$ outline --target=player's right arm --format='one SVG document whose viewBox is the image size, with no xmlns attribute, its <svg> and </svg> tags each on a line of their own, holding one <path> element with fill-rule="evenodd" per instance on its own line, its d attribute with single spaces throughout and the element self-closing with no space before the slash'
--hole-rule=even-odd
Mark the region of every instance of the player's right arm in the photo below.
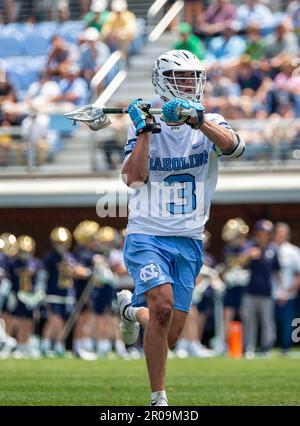
<svg viewBox="0 0 300 426">
<path fill-rule="evenodd" d="M 138 99 L 133 101 L 128 107 L 128 111 L 134 127 L 134 132 L 132 128 L 129 131 L 129 135 L 127 144 L 125 147 L 125 159 L 122 172 L 123 178 L 126 184 L 132 188 L 136 188 L 142 186 L 147 182 L 149 173 L 149 167 L 148 163 L 149 155 L 149 149 L 151 137 L 151 131 L 143 132 L 148 125 L 153 123 L 152 117 L 145 119 L 143 112 L 139 107 L 141 100 Z M 136 136 L 131 139 L 130 136 Z"/>
<path fill-rule="evenodd" d="M 132 188 L 136 188 L 142 185 L 147 182 L 148 178 L 149 170 L 148 162 L 151 133 L 141 133 L 137 138 L 134 149 L 127 160 L 124 164 L 123 168 L 122 173 L 125 178 L 125 183 Z"/>
</svg>

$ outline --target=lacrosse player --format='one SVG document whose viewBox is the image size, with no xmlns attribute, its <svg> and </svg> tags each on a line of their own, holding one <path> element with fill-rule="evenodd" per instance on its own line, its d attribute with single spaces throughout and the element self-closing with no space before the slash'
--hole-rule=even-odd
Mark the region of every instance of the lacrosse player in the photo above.
<svg viewBox="0 0 300 426">
<path fill-rule="evenodd" d="M 52 342 L 54 342 L 54 352 L 59 356 L 63 356 L 65 352 L 65 348 L 61 333 L 64 325 L 73 307 L 72 303 L 70 303 L 71 295 L 74 283 L 74 273 L 76 262 L 69 250 L 72 242 L 72 234 L 67 228 L 61 227 L 55 227 L 50 234 L 50 239 L 53 250 L 44 257 L 44 268 L 46 272 L 46 285 L 48 316 L 47 322 L 43 330 L 43 337 L 41 345 L 41 350 L 45 356 L 51 355 Z"/>
<path fill-rule="evenodd" d="M 17 239 L 13 234 L 7 233 L 0 234 L 0 359 L 8 357 L 11 352 L 17 345 L 17 341 L 9 335 L 14 327 L 15 320 L 10 311 L 14 309 L 14 306 L 10 306 L 11 297 L 14 305 L 15 297 L 12 291 L 12 284 L 9 273 L 10 265 L 18 251 Z"/>
<path fill-rule="evenodd" d="M 98 357 L 103 358 L 108 356 L 112 350 L 112 341 L 114 341 L 115 350 L 117 355 L 123 358 L 127 358 L 128 354 L 124 343 L 121 339 L 118 319 L 114 314 L 113 306 L 116 293 L 116 287 L 118 283 L 118 276 L 112 272 L 109 262 L 109 255 L 118 240 L 118 233 L 114 228 L 107 226 L 100 229 L 98 234 L 99 254 L 94 257 L 94 274 L 95 286 L 92 295 L 92 305 L 95 318 L 95 335 L 97 342 L 97 351 Z"/>
<path fill-rule="evenodd" d="M 144 346 L 151 387 L 151 405 L 168 405 L 165 387 L 166 364 L 168 348 L 173 348 L 182 331 L 191 306 L 194 283 L 202 265 L 202 241 L 205 224 L 208 220 L 211 200 L 218 179 L 218 157 L 237 158 L 243 154 L 244 143 L 237 133 L 233 131 L 224 118 L 217 114 L 205 113 L 203 102 L 203 93 L 206 80 L 206 72 L 201 63 L 192 53 L 184 50 L 171 50 L 161 55 L 155 62 L 152 75 L 152 80 L 156 93 L 163 99 L 162 117 L 155 117 L 162 130 L 158 133 L 153 118 L 147 114 L 147 105 L 140 99 L 133 100 L 128 108 L 132 123 L 125 148 L 123 174 L 128 186 L 136 189 L 129 202 L 129 217 L 124 252 L 126 265 L 135 282 L 134 294 L 124 290 L 117 295 L 121 319 L 121 329 L 124 341 L 128 344 L 134 343 L 138 336 L 140 325 L 145 328 Z M 182 110 L 190 110 L 187 118 Z"/>
<path fill-rule="evenodd" d="M 10 265 L 9 273 L 12 283 L 12 290 L 15 297 L 15 305 L 11 313 L 15 320 L 14 324 L 16 331 L 16 335 L 18 343 L 18 347 L 14 355 L 19 358 L 22 358 L 31 355 L 29 340 L 33 333 L 34 321 L 34 313 L 37 303 L 34 299 L 41 284 L 42 261 L 34 256 L 36 244 L 33 238 L 27 235 L 23 235 L 17 238 L 18 252 L 16 256 Z"/>
<path fill-rule="evenodd" d="M 226 291 L 224 299 L 224 325 L 225 337 L 226 343 L 228 339 L 231 321 L 235 320 L 242 320 L 242 300 L 250 277 L 247 269 L 241 267 L 240 260 L 241 254 L 251 245 L 247 238 L 249 231 L 249 227 L 243 219 L 239 218 L 230 218 L 225 224 L 222 229 L 221 237 L 225 243 L 223 254 L 225 269 L 223 272 L 223 278 L 226 285 Z"/>
<path fill-rule="evenodd" d="M 77 225 L 73 234 L 75 240 L 77 244 L 74 251 L 74 254 L 77 264 L 75 272 L 75 279 L 74 283 L 75 293 L 77 303 L 81 298 L 87 287 L 89 285 L 94 266 L 93 261 L 94 256 L 97 254 L 96 237 L 99 230 L 99 224 L 91 220 L 85 220 Z M 89 293 L 77 320 L 73 336 L 73 353 L 82 358 L 93 360 L 93 351 L 92 330 L 93 318 L 91 308 L 91 292 Z"/>
</svg>

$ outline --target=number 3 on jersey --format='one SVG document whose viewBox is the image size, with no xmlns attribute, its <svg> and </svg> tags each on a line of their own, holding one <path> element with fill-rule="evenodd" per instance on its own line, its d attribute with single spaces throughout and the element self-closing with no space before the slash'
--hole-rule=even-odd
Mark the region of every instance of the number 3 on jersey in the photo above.
<svg viewBox="0 0 300 426">
<path fill-rule="evenodd" d="M 195 181 L 195 177 L 190 174 L 173 174 L 164 179 L 165 185 L 169 186 L 173 186 L 177 183 L 182 184 L 182 187 L 178 188 L 173 191 L 173 197 L 174 201 L 167 203 L 166 207 L 167 211 L 173 214 L 186 214 L 191 212 L 196 209 Z"/>
</svg>

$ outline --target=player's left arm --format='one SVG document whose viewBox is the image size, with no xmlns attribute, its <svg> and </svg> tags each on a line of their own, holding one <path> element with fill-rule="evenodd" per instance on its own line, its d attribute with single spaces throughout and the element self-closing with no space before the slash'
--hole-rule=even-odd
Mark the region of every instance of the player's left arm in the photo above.
<svg viewBox="0 0 300 426">
<path fill-rule="evenodd" d="M 177 99 L 172 99 L 164 104 L 162 110 L 165 121 L 170 122 L 174 122 L 183 121 L 194 129 L 202 132 L 217 148 L 220 154 L 228 158 L 237 158 L 241 156 L 245 149 L 245 144 L 243 140 L 225 121 L 221 115 L 218 115 L 219 120 L 209 120 L 205 112 L 204 106 L 199 102 L 192 102 L 187 100 Z M 188 117 L 188 119 L 181 115 L 181 109 L 190 109 L 192 112 L 192 116 Z"/>
<path fill-rule="evenodd" d="M 240 157 L 243 153 L 245 149 L 245 144 L 243 140 L 236 131 L 230 128 L 206 119 L 204 117 L 204 122 L 199 128 L 200 131 L 205 134 L 206 137 L 216 145 L 224 156 L 229 158 L 236 158 Z"/>
</svg>

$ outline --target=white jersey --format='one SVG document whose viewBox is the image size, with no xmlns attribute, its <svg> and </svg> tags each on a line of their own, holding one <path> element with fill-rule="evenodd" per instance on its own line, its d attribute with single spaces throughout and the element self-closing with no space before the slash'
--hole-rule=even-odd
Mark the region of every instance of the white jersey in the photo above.
<svg viewBox="0 0 300 426">
<path fill-rule="evenodd" d="M 300 251 L 298 247 L 288 242 L 286 242 L 279 246 L 278 247 L 278 253 L 277 251 L 279 262 L 281 267 L 282 283 L 284 289 L 289 292 L 293 284 L 296 275 L 300 274 Z M 276 300 L 280 298 L 281 294 L 281 289 L 276 282 L 273 282 L 273 298 Z M 288 294 L 289 300 L 297 298 L 297 291 Z"/>
<path fill-rule="evenodd" d="M 127 234 L 141 233 L 158 236 L 179 236 L 202 239 L 205 225 L 209 217 L 211 201 L 217 182 L 218 174 L 218 157 L 222 155 L 219 149 L 201 131 L 193 129 L 185 124 L 177 126 L 169 126 L 157 117 L 157 121 L 161 123 L 161 133 L 152 134 L 149 151 L 149 179 L 143 186 L 137 189 L 130 195 Z M 125 162 L 129 157 L 134 148 L 137 139 L 134 126 L 132 124 L 128 132 L 128 139 L 125 148 Z M 226 127 L 231 128 L 220 114 L 206 114 L 206 119 Z M 226 155 L 231 158 L 241 156 L 244 150 L 243 141 L 239 139 L 239 143 L 232 152 Z"/>
</svg>

